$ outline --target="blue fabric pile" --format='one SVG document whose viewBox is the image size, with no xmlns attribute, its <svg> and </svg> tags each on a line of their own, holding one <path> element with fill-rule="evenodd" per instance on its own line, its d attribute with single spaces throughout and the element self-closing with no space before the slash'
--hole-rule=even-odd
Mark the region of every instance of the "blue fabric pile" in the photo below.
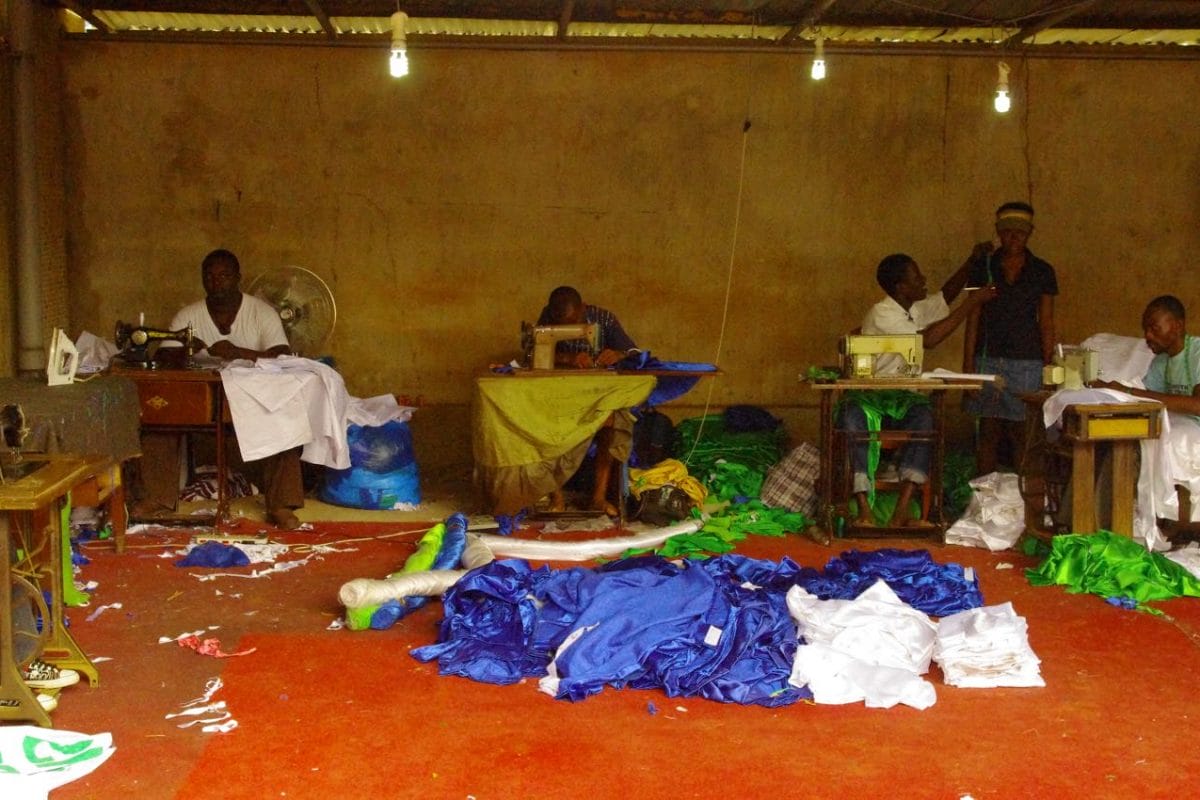
<svg viewBox="0 0 1200 800">
<path fill-rule="evenodd" d="M 801 567 L 785 557 L 779 563 L 732 554 L 675 564 L 655 555 L 621 560 L 597 568 L 535 569 L 522 560 L 501 560 L 468 573 L 446 595 L 438 643 L 413 650 L 412 655 L 423 662 L 438 660 L 440 673 L 508 685 L 524 678 L 544 676 L 553 657 L 559 679 L 555 697 L 580 701 L 605 687 L 660 688 L 670 697 L 702 697 L 723 702 L 780 707 L 812 695 L 787 683 L 798 641 L 796 626 L 786 609 L 786 590 L 796 584 L 823 599 L 853 599 L 879 579 L 885 580 L 903 601 L 926 613 L 941 616 L 983 605 L 977 582 L 958 565 L 935 563 L 927 551 L 884 550 L 862 553 L 853 550 L 831 560 L 822 571 Z M 576 631 L 584 631 L 568 646 L 560 648 Z"/>
</svg>

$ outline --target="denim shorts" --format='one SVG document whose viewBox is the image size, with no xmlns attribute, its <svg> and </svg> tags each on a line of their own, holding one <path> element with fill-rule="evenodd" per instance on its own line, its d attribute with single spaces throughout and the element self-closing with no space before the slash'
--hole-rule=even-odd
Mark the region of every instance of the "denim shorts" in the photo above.
<svg viewBox="0 0 1200 800">
<path fill-rule="evenodd" d="M 981 391 L 968 394 L 965 406 L 967 411 L 976 416 L 1019 421 L 1025 419 L 1025 405 L 1019 395 L 1036 392 L 1041 389 L 1043 361 L 1038 360 L 978 357 L 976 372 L 983 374 L 995 374 L 1004 378 L 1005 388 L 999 391 L 993 383 L 985 382 Z"/>
</svg>

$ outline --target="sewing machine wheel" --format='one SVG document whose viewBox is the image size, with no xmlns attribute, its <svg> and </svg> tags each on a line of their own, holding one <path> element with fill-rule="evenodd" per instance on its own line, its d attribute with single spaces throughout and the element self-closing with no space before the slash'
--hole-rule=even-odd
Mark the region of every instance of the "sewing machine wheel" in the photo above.
<svg viewBox="0 0 1200 800">
<path fill-rule="evenodd" d="M 258 275 L 245 290 L 272 305 L 279 314 L 292 351 L 298 355 L 315 358 L 320 355 L 334 328 L 336 321 L 336 304 L 327 283 L 310 270 L 297 266 L 283 266 Z"/>
<path fill-rule="evenodd" d="M 10 578 L 12 583 L 11 598 L 14 611 L 20 606 L 27 603 L 31 606 L 33 619 L 42 621 L 40 632 L 36 630 L 28 631 L 13 629 L 14 644 L 18 650 L 23 649 L 17 644 L 18 640 L 27 642 L 31 640 L 35 643 L 35 652 L 41 652 L 49 639 L 50 631 L 50 613 L 42 594 L 41 590 L 25 578 L 14 575 Z"/>
</svg>

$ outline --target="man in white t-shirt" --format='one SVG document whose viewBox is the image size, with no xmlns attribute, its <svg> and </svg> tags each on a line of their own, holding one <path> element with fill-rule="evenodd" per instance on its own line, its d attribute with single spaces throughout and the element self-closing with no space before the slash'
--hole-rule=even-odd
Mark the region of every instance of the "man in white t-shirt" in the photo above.
<svg viewBox="0 0 1200 800">
<path fill-rule="evenodd" d="M 268 303 L 240 291 L 240 263 L 232 251 L 217 249 L 208 254 L 202 262 L 202 282 L 207 297 L 185 307 L 174 316 L 170 329 L 179 330 L 190 326 L 194 335 L 193 350 L 207 350 L 210 355 L 226 360 L 271 358 L 292 353 L 277 312 Z M 149 518 L 158 510 L 175 510 L 178 498 L 175 465 L 178 461 L 178 437 L 173 434 L 143 434 L 142 501 L 131 511 L 134 517 Z M 282 529 L 295 529 L 301 524 L 293 511 L 305 503 L 300 461 L 300 448 L 295 448 L 261 459 L 267 518 Z M 167 364 L 181 361 L 185 351 L 173 342 L 164 342 L 156 353 L 156 359 Z"/>
<path fill-rule="evenodd" d="M 932 348 L 943 340 L 968 317 L 971 311 L 995 297 L 995 287 L 984 287 L 970 293 L 967 300 L 951 311 L 948 306 L 963 291 L 971 265 L 991 251 L 991 243 L 980 243 L 959 269 L 949 277 L 937 294 L 928 296 L 925 278 L 916 262 L 904 253 L 886 256 L 877 267 L 877 282 L 888 295 L 872 307 L 864 317 L 861 331 L 863 335 L 923 334 L 923 348 Z M 884 417 L 885 427 L 901 430 L 932 430 L 932 415 L 922 396 L 911 393 L 864 392 L 854 396 L 849 393 L 842 411 L 841 428 L 849 432 L 861 433 L 870 429 L 864 407 L 874 406 L 873 411 Z M 931 452 L 928 442 L 913 441 L 905 446 L 898 457 L 901 488 L 890 524 L 901 526 L 919 523 L 910 516 L 909 505 L 915 486 L 928 480 Z M 868 444 L 859 444 L 851 449 L 853 491 L 858 508 L 855 525 L 869 527 L 875 523 L 868 500 L 872 477 L 868 473 Z M 898 375 L 904 362 L 899 354 L 883 354 L 876 361 L 876 376 Z"/>
</svg>

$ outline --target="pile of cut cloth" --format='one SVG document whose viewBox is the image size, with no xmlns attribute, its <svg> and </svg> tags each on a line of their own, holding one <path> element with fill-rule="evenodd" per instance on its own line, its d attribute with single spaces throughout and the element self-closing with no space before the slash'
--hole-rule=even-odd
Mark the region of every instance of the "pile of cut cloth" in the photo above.
<svg viewBox="0 0 1200 800">
<path fill-rule="evenodd" d="M 729 554 L 706 560 L 686 560 L 677 564 L 656 556 L 626 559 L 596 568 L 534 569 L 524 560 L 496 561 L 468 573 L 446 593 L 438 643 L 411 651 L 419 661 L 438 661 L 440 673 L 507 685 L 531 677 L 543 678 L 541 689 L 561 699 L 582 700 L 605 687 L 660 688 L 672 697 L 700 697 L 725 702 L 782 707 L 812 694 L 789 683 L 798 642 L 796 624 L 788 614 L 786 594 L 794 585 L 819 598 L 853 599 L 881 579 L 907 604 L 924 613 L 944 616 L 983 605 L 976 579 L 959 565 L 934 563 L 928 552 L 887 549 L 871 552 L 849 551 L 831 560 L 823 570 L 802 567 L 785 557 L 779 563 Z"/>
<path fill-rule="evenodd" d="M 759 497 L 767 471 L 783 457 L 786 433 L 781 426 L 771 430 L 738 431 L 729 429 L 724 414 L 711 414 L 682 420 L 677 427 L 679 442 L 675 452 L 687 466 L 689 472 L 700 480 L 717 500 Z"/>
</svg>

